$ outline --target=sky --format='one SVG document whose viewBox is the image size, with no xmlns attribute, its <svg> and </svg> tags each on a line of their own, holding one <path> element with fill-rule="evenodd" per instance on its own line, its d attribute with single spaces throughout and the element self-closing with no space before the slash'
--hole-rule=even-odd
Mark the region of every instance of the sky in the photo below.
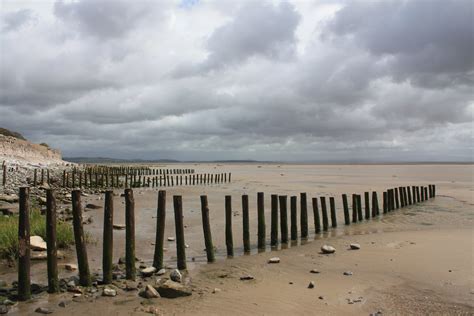
<svg viewBox="0 0 474 316">
<path fill-rule="evenodd" d="M 474 67 L 474 25 L 472 0 L 329 1 L 197 0 L 112 0 L 46 1 L 0 0 L 0 126 L 19 132 L 34 142 L 44 142 L 62 150 L 64 156 L 74 156 L 152 159 L 205 160 L 245 159 L 281 161 L 473 161 Z"/>
</svg>

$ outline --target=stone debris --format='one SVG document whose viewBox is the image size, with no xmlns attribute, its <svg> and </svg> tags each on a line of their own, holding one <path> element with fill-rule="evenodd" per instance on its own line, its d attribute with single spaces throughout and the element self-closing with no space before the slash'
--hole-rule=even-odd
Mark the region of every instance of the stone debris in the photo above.
<svg viewBox="0 0 474 316">
<path fill-rule="evenodd" d="M 115 297 L 117 295 L 117 291 L 114 289 L 107 287 L 106 287 L 103 289 L 102 296 L 113 297 Z"/>
<path fill-rule="evenodd" d="M 163 284 L 160 285 L 156 288 L 161 297 L 170 298 L 174 298 L 193 295 L 192 294 L 192 292 L 190 288 L 181 284 L 182 283 L 175 282 L 170 280 L 166 280 Z"/>
<path fill-rule="evenodd" d="M 334 247 L 327 245 L 323 245 L 321 248 L 321 252 L 325 254 L 330 254 L 335 253 L 336 249 Z"/>
<path fill-rule="evenodd" d="M 43 239 L 41 236 L 31 236 L 30 239 L 30 249 L 36 251 L 43 251 L 47 250 L 47 244 Z"/>
<path fill-rule="evenodd" d="M 268 263 L 272 264 L 276 263 L 280 263 L 280 258 L 278 257 L 272 257 L 274 258 L 270 258 L 268 261 Z"/>
<path fill-rule="evenodd" d="M 343 275 L 348 276 L 352 276 L 353 274 L 353 272 L 349 271 L 345 271 L 343 274 Z"/>
<path fill-rule="evenodd" d="M 175 237 L 168 237 L 167 240 L 170 241 L 175 241 Z"/>
<path fill-rule="evenodd" d="M 140 270 L 141 275 L 144 277 L 149 277 L 153 275 L 156 271 L 156 268 L 154 267 L 147 267 Z"/>
<path fill-rule="evenodd" d="M 174 269 L 170 274 L 170 278 L 172 281 L 181 283 L 182 281 L 182 276 L 181 272 L 177 269 Z"/>
<path fill-rule="evenodd" d="M 160 296 L 160 295 L 156 289 L 152 286 L 151 285 L 147 285 L 144 290 L 140 293 L 140 297 L 141 296 L 148 299 L 157 298 L 161 297 Z"/>
<path fill-rule="evenodd" d="M 311 271 L 310 269 L 310 273 L 317 274 L 318 274 L 321 272 L 317 269 L 312 269 Z"/>
<path fill-rule="evenodd" d="M 350 249 L 355 250 L 359 250 L 361 248 L 360 244 L 356 243 L 351 243 L 350 245 Z"/>
</svg>

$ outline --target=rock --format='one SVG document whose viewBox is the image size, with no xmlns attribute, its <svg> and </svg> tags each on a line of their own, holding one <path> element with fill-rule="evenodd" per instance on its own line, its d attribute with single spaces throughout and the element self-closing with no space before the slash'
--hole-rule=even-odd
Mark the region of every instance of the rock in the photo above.
<svg viewBox="0 0 474 316">
<path fill-rule="evenodd" d="M 327 245 L 323 245 L 321 248 L 321 252 L 325 254 L 330 254 L 335 253 L 336 249 L 334 247 Z"/>
<path fill-rule="evenodd" d="M 241 276 L 240 279 L 241 280 L 254 280 L 255 278 L 251 275 L 243 275 L 245 276 Z"/>
<path fill-rule="evenodd" d="M 167 240 L 170 241 L 175 241 L 175 238 L 173 237 L 168 237 Z"/>
<path fill-rule="evenodd" d="M 31 236 L 30 239 L 30 249 L 32 250 L 39 251 L 43 251 L 47 250 L 47 244 L 43 239 L 42 237 L 38 236 Z"/>
<path fill-rule="evenodd" d="M 159 276 L 164 275 L 166 273 L 166 269 L 162 268 L 164 269 L 160 269 L 156 274 Z"/>
<path fill-rule="evenodd" d="M 156 272 L 156 268 L 154 267 L 149 267 L 145 268 L 141 270 L 140 269 L 140 273 L 141 273 L 143 277 L 147 277 L 151 276 Z"/>
<path fill-rule="evenodd" d="M 311 272 L 309 273 L 318 274 L 320 273 L 320 271 L 316 269 L 313 269 L 309 271 Z"/>
<path fill-rule="evenodd" d="M 118 230 L 123 230 L 127 227 L 125 225 L 121 224 L 113 224 L 113 229 Z"/>
<path fill-rule="evenodd" d="M 63 301 L 59 302 L 58 306 L 61 307 L 65 308 L 68 304 L 69 306 L 70 301 Z"/>
<path fill-rule="evenodd" d="M 36 313 L 45 314 L 51 314 L 52 312 L 53 311 L 49 309 L 44 307 L 38 307 L 35 311 Z"/>
<path fill-rule="evenodd" d="M 9 203 L 17 203 L 19 200 L 18 196 L 14 194 L 10 195 L 4 194 L 0 194 L 0 201 L 6 202 Z"/>
<path fill-rule="evenodd" d="M 68 263 L 69 264 L 65 264 L 64 266 L 66 270 L 71 271 L 75 271 L 79 268 L 78 267 L 76 264 Z"/>
<path fill-rule="evenodd" d="M 85 208 L 92 209 L 99 209 L 103 207 L 90 203 L 88 204 L 86 204 Z"/>
<path fill-rule="evenodd" d="M 181 283 L 182 281 L 182 275 L 178 269 L 174 269 L 170 274 L 170 279 L 173 281 Z"/>
<path fill-rule="evenodd" d="M 14 213 L 13 208 L 5 207 L 2 206 L 0 209 L 0 214 L 4 215 L 5 216 L 10 216 L 14 215 L 15 211 Z"/>
<path fill-rule="evenodd" d="M 115 297 L 117 294 L 116 290 L 108 287 L 106 287 L 103 289 L 102 296 L 112 297 Z"/>
<path fill-rule="evenodd" d="M 46 205 L 47 201 L 45 197 L 38 197 L 38 201 L 40 205 Z"/>
<path fill-rule="evenodd" d="M 310 281 L 309 285 L 308 283 L 308 288 L 312 289 L 313 288 L 315 287 L 315 282 L 314 281 Z"/>
<path fill-rule="evenodd" d="M 361 248 L 360 244 L 355 243 L 351 243 L 350 245 L 350 249 L 355 250 L 359 250 Z"/>
<path fill-rule="evenodd" d="M 185 286 L 180 283 L 169 280 L 167 280 L 156 289 L 159 293 L 161 297 L 170 298 L 174 298 L 192 295 L 192 291 L 189 287 Z"/>
<path fill-rule="evenodd" d="M 352 276 L 353 274 L 354 273 L 350 271 L 346 271 L 342 274 L 348 276 Z"/>
<path fill-rule="evenodd" d="M 0 305 L 0 314 L 7 314 L 9 310 L 7 306 L 3 305 Z"/>
<path fill-rule="evenodd" d="M 140 297 L 141 296 L 148 299 L 157 298 L 161 297 L 160 296 L 160 295 L 156 289 L 150 285 L 147 285 L 144 290 L 140 293 Z"/>
<path fill-rule="evenodd" d="M 220 290 L 222 289 L 217 288 L 214 288 L 212 292 L 214 294 L 222 291 Z"/>
<path fill-rule="evenodd" d="M 8 286 L 7 282 L 3 280 L 0 280 L 0 288 L 3 288 Z"/>
<path fill-rule="evenodd" d="M 138 283 L 134 281 L 127 281 L 125 284 L 124 290 L 127 291 L 133 291 L 138 290 Z"/>
<path fill-rule="evenodd" d="M 324 300 L 324 296 L 320 296 L 318 297 L 320 300 Z"/>
<path fill-rule="evenodd" d="M 274 258 L 270 258 L 268 261 L 268 263 L 280 263 L 280 258 L 278 257 L 272 257 Z"/>
</svg>

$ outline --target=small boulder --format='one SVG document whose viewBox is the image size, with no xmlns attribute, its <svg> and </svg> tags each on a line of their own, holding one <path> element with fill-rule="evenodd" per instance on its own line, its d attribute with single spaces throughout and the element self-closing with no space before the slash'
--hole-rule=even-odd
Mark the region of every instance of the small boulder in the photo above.
<svg viewBox="0 0 474 316">
<path fill-rule="evenodd" d="M 160 296 L 160 295 L 156 289 L 150 285 L 147 285 L 144 290 L 140 293 L 140 297 L 141 296 L 148 299 L 157 298 L 161 297 Z"/>
<path fill-rule="evenodd" d="M 102 296 L 113 297 L 115 297 L 117 295 L 117 291 L 115 289 L 107 287 L 106 287 L 103 289 Z"/>
<path fill-rule="evenodd" d="M 38 307 L 35 311 L 36 313 L 45 314 L 51 314 L 52 312 L 53 311 L 49 309 L 44 307 Z"/>
<path fill-rule="evenodd" d="M 166 273 L 166 269 L 163 268 L 159 270 L 156 274 L 159 276 L 164 275 Z"/>
<path fill-rule="evenodd" d="M 14 195 L 0 194 L 0 201 L 6 202 L 9 203 L 17 203 L 19 200 L 18 196 L 13 194 Z"/>
<path fill-rule="evenodd" d="M 175 241 L 175 237 L 168 237 L 167 240 L 170 241 Z"/>
<path fill-rule="evenodd" d="M 321 252 L 324 254 L 330 254 L 335 253 L 336 249 L 334 247 L 327 245 L 323 245 L 321 248 Z"/>
<path fill-rule="evenodd" d="M 274 258 L 270 258 L 268 261 L 268 263 L 272 264 L 276 263 L 280 263 L 280 258 L 278 257 L 272 257 Z"/>
<path fill-rule="evenodd" d="M 78 267 L 76 264 L 68 263 L 69 264 L 65 264 L 64 266 L 66 270 L 71 271 L 75 271 L 79 268 Z"/>
<path fill-rule="evenodd" d="M 177 269 L 174 269 L 170 274 L 170 278 L 172 281 L 181 283 L 182 281 L 182 276 L 181 272 Z"/>
<path fill-rule="evenodd" d="M 321 272 L 317 269 L 312 269 L 311 271 L 310 269 L 310 273 L 317 274 L 318 274 Z"/>
<path fill-rule="evenodd" d="M 220 290 L 222 289 L 217 288 L 214 288 L 212 292 L 214 294 L 222 291 Z"/>
<path fill-rule="evenodd" d="M 41 236 L 31 236 L 30 239 L 30 249 L 32 250 L 39 251 L 43 251 L 47 250 L 47 244 L 43 239 Z"/>
<path fill-rule="evenodd" d="M 314 281 L 310 281 L 309 285 L 308 283 L 308 288 L 312 289 L 313 288 L 315 287 L 315 282 Z"/>
<path fill-rule="evenodd" d="M 149 277 L 153 275 L 156 271 L 156 268 L 154 267 L 146 267 L 148 268 L 143 268 L 140 272 L 143 277 Z"/>
<path fill-rule="evenodd" d="M 359 250 L 361 248 L 360 244 L 356 243 L 351 243 L 350 245 L 350 249 L 355 250 Z"/>
<path fill-rule="evenodd" d="M 345 271 L 343 274 L 343 275 L 348 276 L 352 276 L 353 274 L 353 272 L 349 271 Z"/>
<path fill-rule="evenodd" d="M 170 298 L 174 298 L 192 295 L 192 291 L 189 287 L 185 286 L 180 283 L 169 280 L 167 280 L 162 284 L 158 286 L 157 290 L 159 293 L 161 297 Z"/>
</svg>

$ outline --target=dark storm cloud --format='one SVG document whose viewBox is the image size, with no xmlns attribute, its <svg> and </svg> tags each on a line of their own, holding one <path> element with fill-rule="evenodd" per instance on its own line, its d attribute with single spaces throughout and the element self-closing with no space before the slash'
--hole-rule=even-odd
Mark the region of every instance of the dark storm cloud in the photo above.
<svg viewBox="0 0 474 316">
<path fill-rule="evenodd" d="M 7 32 L 14 31 L 18 29 L 30 21 L 33 17 L 31 10 L 25 9 L 21 9 L 23 10 L 19 10 L 12 12 L 4 14 L 3 13 L 2 20 L 2 31 Z"/>
<path fill-rule="evenodd" d="M 71 2 L 60 1 L 40 8 L 16 8 L 2 15 L 2 28 L 6 25 L 4 17 L 20 10 L 30 10 L 35 19 L 34 28 L 28 20 L 18 23 L 14 31 L 0 33 L 2 47 L 0 79 L 0 125 L 21 132 L 33 140 L 62 148 L 66 155 L 114 156 L 132 158 L 316 160 L 338 159 L 415 160 L 472 160 L 472 117 L 474 110 L 472 91 L 472 8 L 467 1 L 299 2 L 254 1 L 217 3 L 200 1 L 190 6 L 177 2 L 140 1 L 136 2 L 83 0 Z"/>
</svg>

